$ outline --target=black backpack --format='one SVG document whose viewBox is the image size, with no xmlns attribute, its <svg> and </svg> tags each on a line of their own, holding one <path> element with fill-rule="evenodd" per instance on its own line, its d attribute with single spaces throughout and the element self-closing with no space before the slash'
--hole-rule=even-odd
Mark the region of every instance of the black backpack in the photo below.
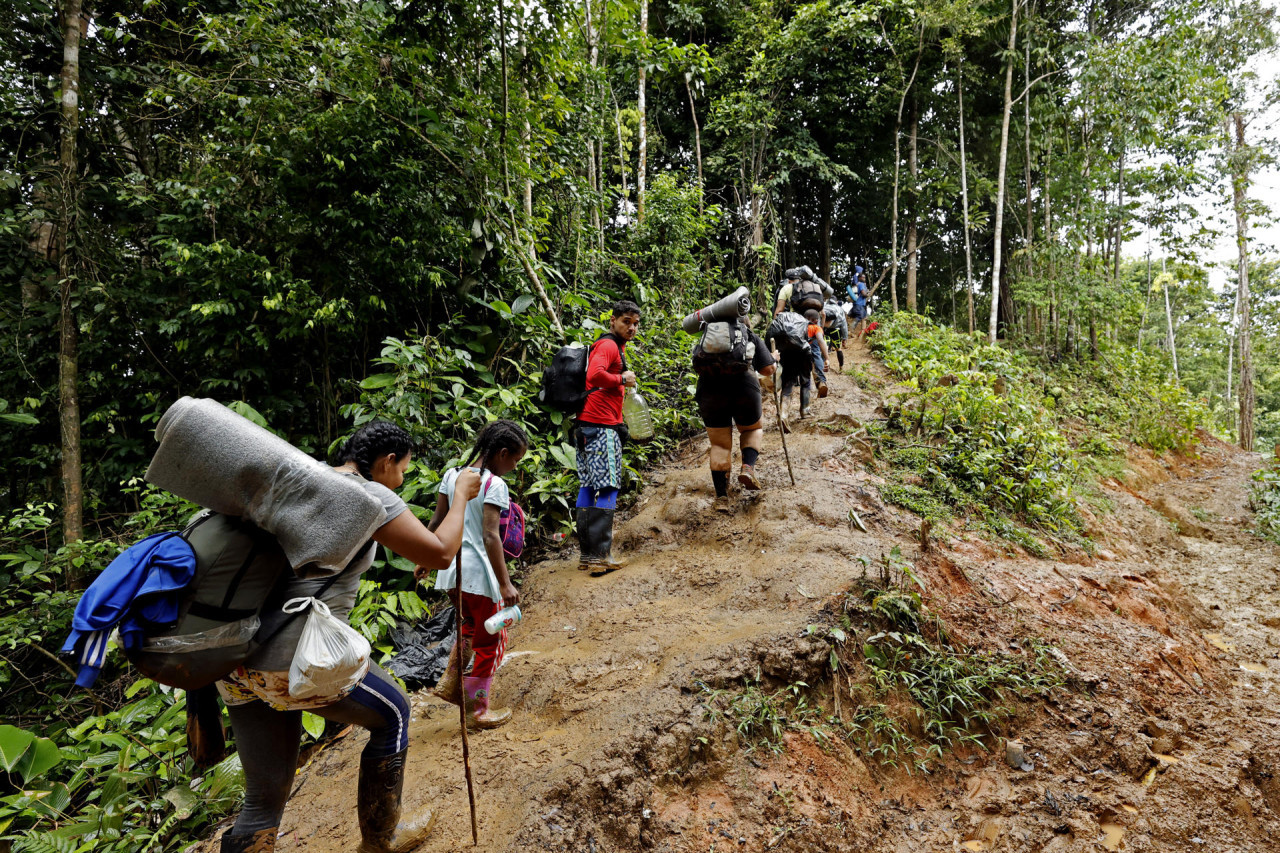
<svg viewBox="0 0 1280 853">
<path fill-rule="evenodd" d="M 806 310 L 812 309 L 822 311 L 825 299 L 821 286 L 814 281 L 806 279 L 797 282 L 793 287 L 790 303 L 792 311 L 802 315 Z"/>
<path fill-rule="evenodd" d="M 734 321 L 719 321 L 703 324 L 702 335 L 692 352 L 692 367 L 699 376 L 724 376 L 745 374 L 750 368 L 755 352 L 755 345 L 742 325 Z"/>
<path fill-rule="evenodd" d="M 551 364 L 543 369 L 542 386 L 538 399 L 552 409 L 576 415 L 582 411 L 587 399 L 586 377 L 589 356 L 594 343 L 590 346 L 575 342 L 561 348 L 553 356 Z M 612 336 L 621 348 L 622 343 L 611 333 L 601 337 L 595 343 Z M 623 370 L 627 369 L 624 357 Z"/>
</svg>

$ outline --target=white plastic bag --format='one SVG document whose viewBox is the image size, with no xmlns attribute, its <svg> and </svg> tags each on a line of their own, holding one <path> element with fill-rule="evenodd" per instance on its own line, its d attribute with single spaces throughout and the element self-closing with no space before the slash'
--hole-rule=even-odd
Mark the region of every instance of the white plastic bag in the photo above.
<svg viewBox="0 0 1280 853">
<path fill-rule="evenodd" d="M 303 699 L 319 696 L 340 696 L 362 679 L 368 670 L 371 652 L 370 644 L 362 635 L 343 621 L 333 617 L 327 605 L 315 598 L 305 597 L 290 599 L 282 608 L 286 613 L 298 612 L 310 605 L 312 609 L 301 634 L 289 671 L 289 693 L 293 698 Z"/>
</svg>

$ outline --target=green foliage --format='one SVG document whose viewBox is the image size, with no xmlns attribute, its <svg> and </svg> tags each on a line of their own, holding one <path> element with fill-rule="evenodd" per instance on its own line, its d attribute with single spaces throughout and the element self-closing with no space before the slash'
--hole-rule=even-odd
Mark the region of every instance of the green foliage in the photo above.
<svg viewBox="0 0 1280 853">
<path fill-rule="evenodd" d="M 881 493 L 927 518 L 941 518 L 941 501 L 961 509 L 983 504 L 1015 515 L 1029 524 L 1055 532 L 1080 528 L 1072 487 L 1077 468 L 1070 446 L 1023 381 L 1029 372 L 1025 359 L 1000 347 L 988 346 L 980 337 L 960 335 L 916 315 L 898 313 L 882 324 L 872 342 L 887 366 L 904 379 L 901 392 L 890 403 L 889 429 L 898 429 L 915 442 L 927 442 L 928 446 L 886 450 L 889 459 L 914 464 L 923 484 L 889 485 Z"/>
<path fill-rule="evenodd" d="M 947 749 L 962 745 L 984 746 L 988 735 L 1017 712 L 1017 701 L 1042 694 L 1062 683 L 1062 674 L 1045 644 L 1032 640 L 1021 655 L 966 649 L 952 641 L 942 620 L 925 605 L 922 586 L 905 560 L 896 553 L 882 560 L 879 579 L 863 578 L 858 588 L 846 595 L 838 617 L 848 631 L 860 625 L 869 633 L 858 643 L 843 634 L 833 637 L 832 669 L 847 672 L 849 696 L 856 704 L 854 714 L 842 721 L 846 735 L 862 752 L 884 764 L 925 771 Z M 859 663 L 867 676 L 862 682 L 853 679 Z"/>
<path fill-rule="evenodd" d="M 763 748 L 776 753 L 782 751 L 784 735 L 789 731 L 808 732 L 823 740 L 826 730 L 822 709 L 810 704 L 807 697 L 809 685 L 801 680 L 772 691 L 764 689 L 758 674 L 754 681 L 748 680 L 741 689 L 729 690 L 712 688 L 701 682 L 696 685 L 703 691 L 707 715 L 712 720 L 725 719 L 732 725 L 740 742 L 748 752 Z"/>
<path fill-rule="evenodd" d="M 142 695 L 110 713 L 94 715 L 75 726 L 57 731 L 58 744 L 12 726 L 0 726 L 0 763 L 20 788 L 4 790 L 0 800 L 0 837 L 13 844 L 14 851 L 60 850 L 129 853 L 136 850 L 177 851 L 186 848 L 194 834 L 233 810 L 243 792 L 243 775 L 235 755 L 195 779 L 186 754 L 185 705 L 180 694 L 171 694 L 144 680 L 137 682 L 128 695 Z"/>
<path fill-rule="evenodd" d="M 1280 464 L 1273 460 L 1270 464 L 1254 473 L 1248 499 L 1249 508 L 1254 512 L 1254 531 L 1258 536 L 1280 544 Z"/>
</svg>

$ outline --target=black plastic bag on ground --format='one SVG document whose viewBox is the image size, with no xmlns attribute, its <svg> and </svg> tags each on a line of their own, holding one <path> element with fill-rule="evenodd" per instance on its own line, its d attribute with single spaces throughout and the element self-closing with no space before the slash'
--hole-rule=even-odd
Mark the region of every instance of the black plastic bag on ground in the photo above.
<svg viewBox="0 0 1280 853">
<path fill-rule="evenodd" d="M 390 633 L 395 653 L 386 666 L 387 671 L 404 681 L 410 689 L 428 688 L 436 685 L 447 667 L 449 656 L 456 640 L 455 608 L 447 607 L 427 619 L 415 625 L 400 624 Z"/>
</svg>

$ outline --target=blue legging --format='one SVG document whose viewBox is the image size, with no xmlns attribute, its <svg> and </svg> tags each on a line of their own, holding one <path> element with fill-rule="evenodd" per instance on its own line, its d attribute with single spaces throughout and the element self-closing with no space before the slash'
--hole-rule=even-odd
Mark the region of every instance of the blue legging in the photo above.
<svg viewBox="0 0 1280 853">
<path fill-rule="evenodd" d="M 277 711 L 260 700 L 241 705 L 228 706 L 237 749 L 245 774 L 245 800 L 232 832 L 238 835 L 278 826 L 294 781 L 302 730 L 302 711 Z M 359 725 L 369 730 L 370 737 L 362 753 L 362 759 L 384 758 L 407 749 L 410 708 L 407 697 L 391 677 L 372 663 L 368 674 L 346 698 L 311 712 L 339 723 Z"/>
<path fill-rule="evenodd" d="M 619 489 L 601 489 L 597 490 L 586 486 L 581 486 L 576 503 L 576 508 L 590 508 L 615 509 L 619 493 Z"/>
</svg>

